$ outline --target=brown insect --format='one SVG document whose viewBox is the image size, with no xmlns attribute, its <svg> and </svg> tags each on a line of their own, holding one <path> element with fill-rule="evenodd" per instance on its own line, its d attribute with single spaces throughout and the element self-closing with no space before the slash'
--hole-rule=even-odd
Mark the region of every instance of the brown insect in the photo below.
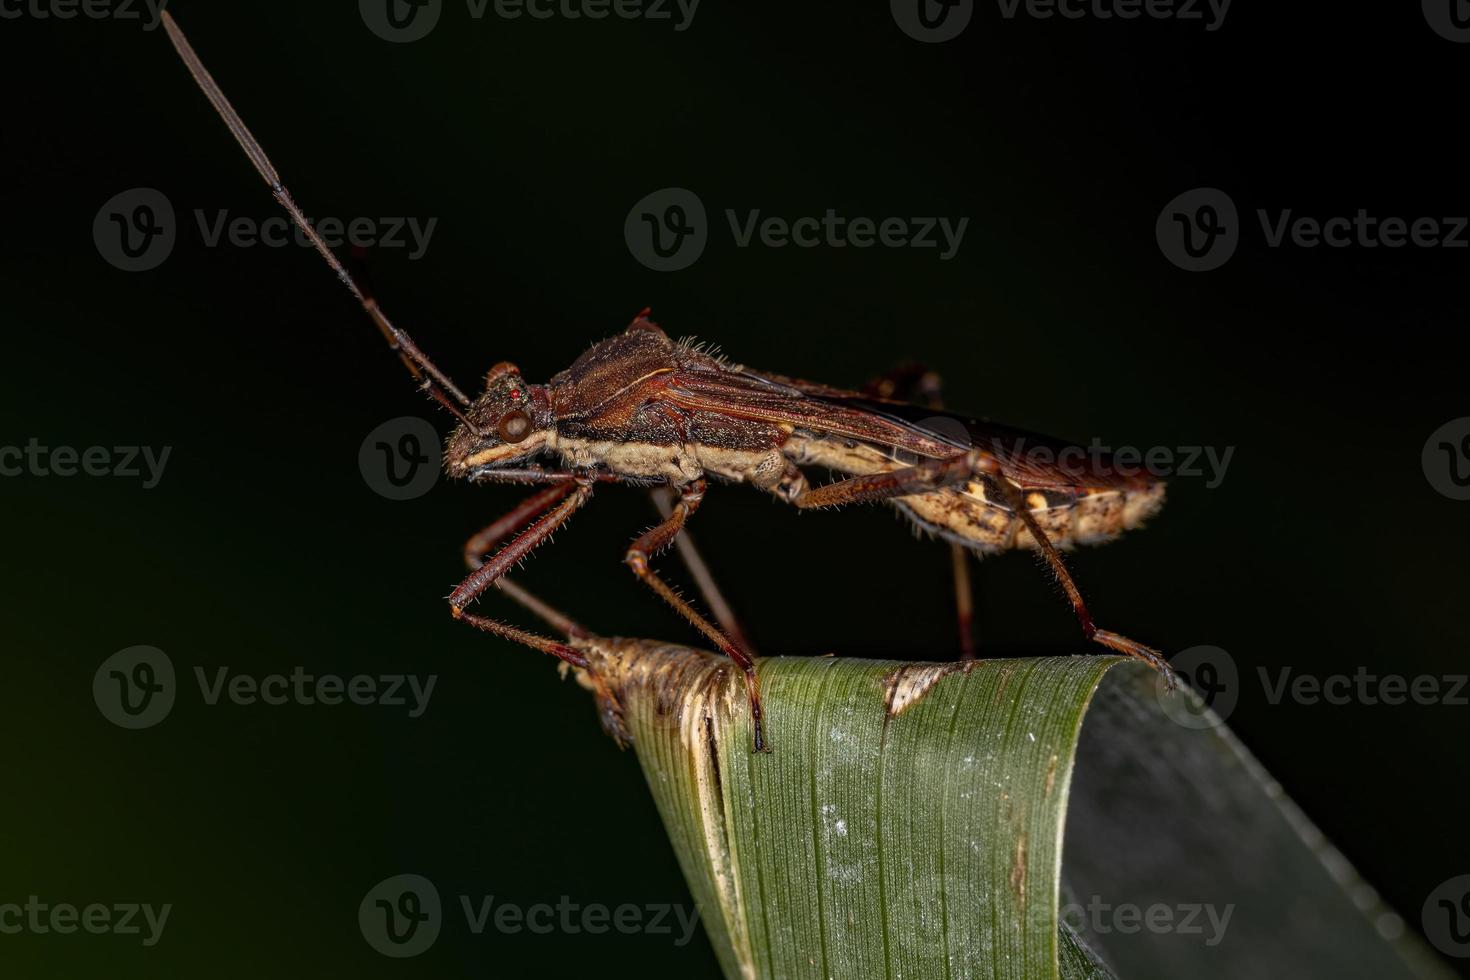
<svg viewBox="0 0 1470 980">
<path fill-rule="evenodd" d="M 471 400 L 380 310 L 321 239 L 289 194 L 268 158 L 195 54 L 171 16 L 163 12 L 165 29 L 192 74 L 281 204 L 372 318 L 423 389 L 460 421 L 447 443 L 446 465 L 450 475 L 472 481 L 535 484 L 543 487 L 467 542 L 463 553 L 472 570 L 448 598 L 454 618 L 586 668 L 586 656 L 566 644 L 465 610 L 495 584 L 568 636 L 577 636 L 577 626 L 504 576 L 588 501 L 598 481 L 666 487 L 678 493 L 662 522 L 637 538 L 624 555 L 634 574 L 673 607 L 744 671 L 757 751 L 765 748 L 758 681 L 749 645 L 693 548 L 680 533 L 703 499 L 708 477 L 750 485 L 804 510 L 886 500 L 924 530 L 952 542 L 965 658 L 970 657 L 964 550 L 987 553 L 1023 548 L 1038 550 L 1062 585 L 1087 638 L 1172 675 L 1164 658 L 1149 647 L 1096 626 L 1060 556 L 1059 547 L 1105 541 L 1138 524 L 1162 505 L 1163 484 L 1148 476 L 1121 475 L 1104 459 L 1076 452 L 1051 440 L 940 411 L 930 374 L 895 375 L 861 393 L 747 369 L 668 336 L 643 313 L 623 332 L 596 344 L 546 385 L 527 384 L 509 362 L 490 369 L 484 394 Z M 650 558 L 677 541 L 719 621 L 718 628 L 669 587 L 650 566 Z M 921 409 L 893 399 L 902 389 L 926 387 L 931 406 Z M 810 487 L 802 467 L 819 467 L 846 477 L 824 486 Z"/>
</svg>

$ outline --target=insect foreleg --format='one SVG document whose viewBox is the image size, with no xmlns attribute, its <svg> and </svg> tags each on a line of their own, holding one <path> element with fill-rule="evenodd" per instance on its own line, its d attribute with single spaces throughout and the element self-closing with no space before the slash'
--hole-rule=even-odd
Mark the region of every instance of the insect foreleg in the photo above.
<svg viewBox="0 0 1470 980">
<path fill-rule="evenodd" d="M 519 468 L 499 468 L 471 474 L 466 478 L 473 483 L 501 483 L 534 485 L 567 483 L 582 480 L 597 482 L 622 482 L 616 475 L 606 471 L 587 472 L 564 469 L 550 470 L 536 464 Z"/>
<path fill-rule="evenodd" d="M 587 657 L 569 646 L 497 621 L 464 612 L 464 607 L 484 592 L 570 518 L 592 495 L 591 481 L 576 480 L 555 495 L 550 488 L 534 495 L 532 499 L 560 497 L 564 498 L 513 539 L 492 557 L 477 568 L 451 593 L 449 600 L 453 616 L 484 630 L 560 658 L 578 667 L 588 667 Z M 502 538 L 508 531 L 499 528 L 518 512 L 514 510 L 511 515 L 487 528 L 484 533 L 497 530 Z M 467 560 L 472 546 L 482 536 L 478 535 L 466 545 Z"/>
<path fill-rule="evenodd" d="M 572 480 L 564 480 L 533 494 L 512 510 L 468 539 L 463 546 L 463 557 L 469 571 L 475 571 L 483 566 L 487 553 L 508 535 L 523 527 L 535 517 L 565 497 L 576 486 Z M 574 637 L 589 635 L 586 630 L 572 619 L 503 575 L 493 583 L 500 591 L 544 621 L 563 636 Z"/>
<path fill-rule="evenodd" d="M 663 522 L 647 531 L 634 541 L 625 554 L 625 561 L 637 577 L 683 616 L 744 671 L 753 729 L 754 751 L 765 751 L 763 716 L 758 677 L 752 657 L 733 642 L 672 589 L 649 565 L 650 558 L 669 546 L 683 529 L 688 519 L 698 508 L 706 488 L 706 480 L 700 479 L 679 488 L 679 499 Z"/>
</svg>

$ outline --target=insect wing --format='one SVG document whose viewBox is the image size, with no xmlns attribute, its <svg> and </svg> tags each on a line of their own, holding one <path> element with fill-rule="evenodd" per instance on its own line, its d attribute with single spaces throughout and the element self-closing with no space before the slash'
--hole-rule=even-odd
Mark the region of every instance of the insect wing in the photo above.
<svg viewBox="0 0 1470 980">
<path fill-rule="evenodd" d="M 663 396 L 686 408 L 723 413 L 855 439 L 932 458 L 944 458 L 975 447 L 994 454 L 1008 477 L 1025 488 L 1091 488 L 1136 489 L 1155 482 L 1148 474 L 1122 473 L 1105 454 L 1063 441 L 986 421 L 904 403 L 871 398 L 841 389 L 747 371 L 687 371 L 674 374 Z"/>
<path fill-rule="evenodd" d="M 896 419 L 881 416 L 862 407 L 847 405 L 839 400 L 811 396 L 792 386 L 747 372 L 725 371 L 682 371 L 674 374 L 660 396 L 686 409 L 711 412 L 824 433 L 903 450 L 931 458 L 944 458 L 956 454 L 954 445 Z"/>
</svg>

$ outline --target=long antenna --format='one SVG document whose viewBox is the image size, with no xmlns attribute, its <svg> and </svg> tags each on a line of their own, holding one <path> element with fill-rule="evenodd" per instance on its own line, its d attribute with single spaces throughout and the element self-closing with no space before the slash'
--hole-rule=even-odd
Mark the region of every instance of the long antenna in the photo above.
<svg viewBox="0 0 1470 980">
<path fill-rule="evenodd" d="M 170 40 L 196 82 L 283 208 L 368 314 L 421 387 L 473 430 L 460 408 L 470 406 L 470 400 L 418 347 L 406 332 L 393 325 L 381 310 L 373 297 L 365 293 L 321 237 L 291 196 L 267 155 L 212 77 L 169 12 L 163 10 L 162 21 Z M 445 392 L 459 403 L 451 402 Z"/>
</svg>

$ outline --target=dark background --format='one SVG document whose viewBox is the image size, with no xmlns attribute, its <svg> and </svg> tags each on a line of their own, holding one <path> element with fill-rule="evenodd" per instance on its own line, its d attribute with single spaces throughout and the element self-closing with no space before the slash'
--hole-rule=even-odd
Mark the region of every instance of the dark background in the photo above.
<svg viewBox="0 0 1470 980">
<path fill-rule="evenodd" d="M 1429 891 L 1470 867 L 1461 804 L 1466 707 L 1269 704 L 1256 671 L 1464 673 L 1464 551 L 1470 508 L 1433 490 L 1419 463 L 1429 433 L 1464 414 L 1464 250 L 1265 247 L 1254 209 L 1412 217 L 1466 214 L 1460 99 L 1470 48 L 1437 37 L 1414 4 L 1373 12 L 1239 2 L 1213 33 L 1199 22 L 1006 19 L 987 3 L 957 40 L 922 45 L 899 31 L 885 4 L 702 3 L 688 31 L 667 22 L 473 19 L 453 0 L 426 40 L 391 45 L 368 31 L 353 4 L 176 3 L 171 8 L 311 215 L 438 217 L 426 255 L 381 248 L 367 256 L 383 304 L 466 389 L 502 358 L 542 381 L 648 304 L 671 334 L 699 334 L 752 366 L 854 386 L 908 357 L 942 368 L 951 404 L 1028 428 L 1115 445 L 1236 447 L 1222 485 L 1182 477 L 1152 527 L 1073 561 L 1101 622 L 1174 652 L 1207 643 L 1229 650 L 1242 676 L 1231 727 L 1412 926 Z M 460 541 L 515 502 L 521 490 L 443 485 L 408 503 L 375 495 L 357 469 L 363 436 L 396 415 L 447 419 L 417 395 L 351 300 L 308 250 L 203 245 L 192 211 L 272 218 L 275 206 L 166 43 L 133 21 L 1 19 L 4 356 L 0 444 L 173 446 L 163 480 L 3 478 L 4 654 L 0 901 L 174 903 L 158 947 L 117 936 L 0 936 L 6 976 L 508 975 L 715 975 L 705 938 L 678 949 L 666 935 L 470 935 L 451 918 L 434 950 L 408 965 L 381 958 L 358 935 L 356 904 L 376 881 L 405 871 L 429 876 L 445 897 L 492 894 L 506 902 L 689 902 L 634 759 L 601 736 L 588 697 L 535 655 L 451 622 L 442 599 L 461 575 Z M 763 652 L 948 657 L 954 652 L 946 555 L 877 507 L 803 516 L 739 487 L 711 491 L 695 532 Z M 522 577 L 600 632 L 695 640 L 620 564 L 623 547 L 652 515 L 643 493 L 607 487 Z M 945 263 L 934 250 L 734 247 L 723 209 L 783 215 L 970 217 L 960 254 Z M 430 709 L 204 704 L 192 670 L 438 675 Z M 1086 650 L 1056 590 L 1026 556 L 1005 555 L 980 570 L 980 625 L 992 653 Z M 146 732 L 117 729 L 93 705 L 90 680 L 103 658 L 138 643 L 166 650 L 184 686 L 170 718 Z M 1225 189 L 1247 225 L 1235 257 L 1213 273 L 1184 273 L 1161 255 L 1153 223 L 1167 200 L 1198 185 Z M 695 190 L 712 215 L 710 247 L 690 269 L 658 274 L 631 257 L 622 225 L 635 200 L 669 185 Z M 104 201 L 140 185 L 164 192 L 180 216 L 178 246 L 157 270 L 126 274 L 102 260 L 90 229 Z"/>
</svg>

